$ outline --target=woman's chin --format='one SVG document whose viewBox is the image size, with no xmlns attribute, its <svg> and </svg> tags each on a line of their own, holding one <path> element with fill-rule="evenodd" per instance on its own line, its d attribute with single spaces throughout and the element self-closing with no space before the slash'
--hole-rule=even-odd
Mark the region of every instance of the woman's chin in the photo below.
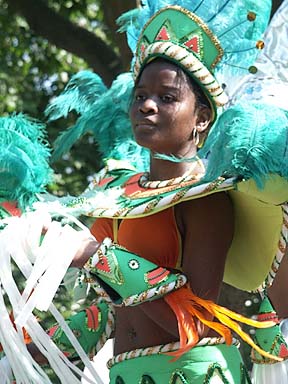
<svg viewBox="0 0 288 384">
<path fill-rule="evenodd" d="M 142 134 L 135 134 L 134 132 L 134 136 L 136 143 L 142 147 L 152 150 L 155 146 L 155 137 L 152 137 L 154 136 L 150 134 L 146 134 L 140 133 Z"/>
</svg>

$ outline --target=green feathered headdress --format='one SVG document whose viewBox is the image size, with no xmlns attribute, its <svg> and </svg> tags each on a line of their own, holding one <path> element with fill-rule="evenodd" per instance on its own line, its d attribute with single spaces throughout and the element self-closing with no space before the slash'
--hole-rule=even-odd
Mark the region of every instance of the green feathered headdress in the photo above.
<svg viewBox="0 0 288 384">
<path fill-rule="evenodd" d="M 45 126 L 37 121 L 22 114 L 0 118 L 0 198 L 3 200 L 13 200 L 17 201 L 20 207 L 24 208 L 36 200 L 36 194 L 44 191 L 46 186 L 51 179 L 52 172 L 48 162 L 50 154 L 50 150 L 45 137 Z"/>
<path fill-rule="evenodd" d="M 138 10 L 129 11 L 118 18 L 121 31 L 126 31 L 129 45 L 134 55 L 132 63 L 132 68 L 135 78 L 139 75 L 147 63 L 157 57 L 162 57 L 174 63 L 180 67 L 199 85 L 210 102 L 215 118 L 217 114 L 217 108 L 226 104 L 229 96 L 238 81 L 254 69 L 252 66 L 259 50 L 265 46 L 261 39 L 269 21 L 271 6 L 271 0 L 219 0 L 215 1 L 207 0 L 144 0 Z"/>
</svg>

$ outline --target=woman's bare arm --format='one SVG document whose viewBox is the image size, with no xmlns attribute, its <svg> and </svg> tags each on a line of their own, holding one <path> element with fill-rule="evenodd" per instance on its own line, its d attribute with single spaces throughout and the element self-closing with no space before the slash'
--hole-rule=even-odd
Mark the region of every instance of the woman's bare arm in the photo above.
<svg viewBox="0 0 288 384">
<path fill-rule="evenodd" d="M 218 193 L 210 196 L 182 203 L 175 209 L 178 226 L 182 237 L 183 255 L 183 271 L 186 276 L 194 293 L 202 298 L 212 300 L 216 302 L 221 288 L 226 258 L 233 237 L 234 225 L 234 221 L 232 204 L 228 196 L 224 193 Z M 178 335 L 177 322 L 174 314 L 168 305 L 162 298 L 155 301 L 141 305 L 141 309 L 155 322 L 176 338 Z M 208 332 L 202 328 L 203 336 Z"/>
</svg>

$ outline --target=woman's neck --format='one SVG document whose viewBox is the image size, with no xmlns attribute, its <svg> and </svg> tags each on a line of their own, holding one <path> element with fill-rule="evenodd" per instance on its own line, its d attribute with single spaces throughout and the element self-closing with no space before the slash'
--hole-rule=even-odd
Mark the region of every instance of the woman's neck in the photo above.
<svg viewBox="0 0 288 384">
<path fill-rule="evenodd" d="M 150 171 L 149 180 L 166 180 L 182 176 L 188 173 L 195 174 L 195 175 L 200 172 L 203 173 L 204 169 L 202 164 L 200 160 L 195 160 L 195 162 L 182 162 L 178 163 L 166 160 L 151 158 L 150 165 Z"/>
</svg>

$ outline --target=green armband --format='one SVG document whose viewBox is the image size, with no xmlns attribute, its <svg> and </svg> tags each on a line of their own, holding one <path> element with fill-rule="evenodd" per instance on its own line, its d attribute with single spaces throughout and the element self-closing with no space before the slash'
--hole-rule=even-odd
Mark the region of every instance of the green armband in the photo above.
<svg viewBox="0 0 288 384">
<path fill-rule="evenodd" d="M 92 358 L 103 346 L 114 330 L 114 310 L 104 300 L 95 305 L 93 305 L 78 313 L 70 317 L 66 322 L 79 342 L 81 346 L 88 356 Z M 78 359 L 78 355 L 64 332 L 59 325 L 57 325 L 49 329 L 48 334 L 63 353 L 71 360 Z"/>
<path fill-rule="evenodd" d="M 93 257 L 91 257 L 85 267 L 96 279 L 110 297 L 115 306 L 130 306 L 160 298 L 168 293 L 181 287 L 186 283 L 186 277 L 179 273 L 173 273 L 167 269 L 159 266 L 139 256 L 116 244 L 112 243 L 111 239 L 106 238 Z"/>
</svg>

